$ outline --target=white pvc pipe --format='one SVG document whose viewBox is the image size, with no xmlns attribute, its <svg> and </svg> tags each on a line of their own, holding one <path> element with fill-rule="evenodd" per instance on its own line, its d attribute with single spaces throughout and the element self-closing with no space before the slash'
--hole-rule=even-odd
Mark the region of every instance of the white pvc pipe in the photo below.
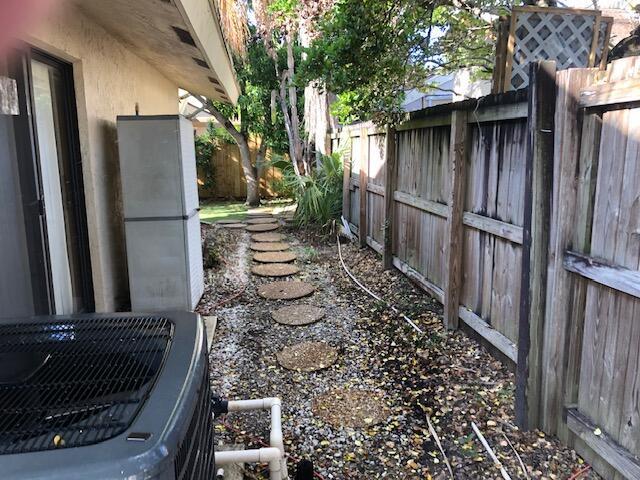
<svg viewBox="0 0 640 480">
<path fill-rule="evenodd" d="M 273 404 L 281 404 L 280 398 L 263 398 L 265 399 L 245 400 L 230 400 L 228 403 L 228 412 L 241 411 L 246 411 L 266 409 L 270 409 Z"/>
<path fill-rule="evenodd" d="M 240 450 L 218 451 L 215 452 L 215 459 L 216 465 L 225 465 L 237 463 L 268 463 L 275 459 L 280 459 L 280 450 L 273 447 L 264 448 L 247 450 Z"/>
<path fill-rule="evenodd" d="M 378 301 L 386 304 L 395 314 L 399 315 L 415 330 L 419 333 L 424 334 L 423 330 L 414 323 L 411 319 L 401 312 L 393 305 L 388 302 L 377 295 L 369 289 L 363 284 L 350 272 L 345 263 L 342 256 L 340 237 L 341 236 L 337 235 L 337 242 L 339 257 L 341 263 L 344 270 L 347 274 L 352 280 L 357 285 L 364 291 L 372 297 Z"/>
<path fill-rule="evenodd" d="M 270 448 L 261 450 L 269 450 L 274 449 L 280 453 L 277 457 L 267 460 L 251 460 L 232 462 L 229 463 L 269 462 L 270 476 L 271 480 L 284 480 L 288 479 L 288 472 L 285 455 L 281 421 L 281 402 L 279 398 L 269 398 L 250 400 L 237 400 L 229 401 L 227 407 L 228 412 L 234 412 L 260 410 L 270 410 L 271 429 L 270 430 Z M 247 451 L 235 451 L 235 453 L 246 452 L 252 452 L 252 449 Z M 230 452 L 220 452 L 225 454 Z M 216 462 L 218 457 L 216 453 Z"/>
</svg>

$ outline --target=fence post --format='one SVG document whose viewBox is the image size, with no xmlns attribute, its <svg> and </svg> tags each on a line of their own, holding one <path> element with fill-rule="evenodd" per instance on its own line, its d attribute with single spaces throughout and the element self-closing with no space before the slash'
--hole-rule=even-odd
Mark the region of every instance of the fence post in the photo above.
<svg viewBox="0 0 640 480">
<path fill-rule="evenodd" d="M 551 235 L 548 256 L 547 301 L 545 318 L 541 384 L 540 428 L 551 434 L 555 434 L 566 443 L 569 439 L 568 431 L 562 418 L 564 405 L 577 402 L 577 396 L 584 316 L 579 314 L 574 317 L 575 311 L 583 308 L 586 295 L 586 282 L 574 276 L 563 267 L 563 254 L 570 245 L 578 252 L 586 252 L 590 241 L 588 233 L 590 222 L 600 139 L 601 118 L 598 113 L 585 115 L 581 128 L 578 104 L 580 90 L 590 85 L 594 79 L 596 69 L 571 69 L 558 73 L 557 104 L 561 109 L 556 116 L 554 151 L 554 194 Z M 590 146 L 588 155 L 581 155 L 581 145 Z"/>
<path fill-rule="evenodd" d="M 359 178 L 360 188 L 359 221 L 358 231 L 359 233 L 359 245 L 364 248 L 367 244 L 367 206 L 368 160 L 368 130 L 365 126 L 360 129 L 360 174 Z"/>
<path fill-rule="evenodd" d="M 449 209 L 445 237 L 446 260 L 445 271 L 444 296 L 444 321 L 447 329 L 457 329 L 459 324 L 459 301 L 461 282 L 463 223 L 465 180 L 465 165 L 468 152 L 468 136 L 467 111 L 452 111 L 451 122 L 449 161 L 449 173 L 451 184 L 451 189 L 449 197 Z"/>
<path fill-rule="evenodd" d="M 392 249 L 394 222 L 394 193 L 396 189 L 397 180 L 396 139 L 396 132 L 394 127 L 387 127 L 385 134 L 385 176 L 384 207 L 385 211 L 383 258 L 383 264 L 385 271 L 393 268 L 393 251 Z"/>
<path fill-rule="evenodd" d="M 556 90 L 556 66 L 554 61 L 541 61 L 530 64 L 530 74 L 528 112 L 528 133 L 526 155 L 523 242 L 520 310 L 519 315 L 518 358 L 516 370 L 516 422 L 523 429 L 536 428 L 539 423 L 539 409 L 541 397 L 541 358 L 544 328 L 548 246 L 549 242 L 553 173 L 554 125 Z"/>
<path fill-rule="evenodd" d="M 342 215 L 348 223 L 353 221 L 350 217 L 351 207 L 350 203 L 351 203 L 350 185 L 351 177 L 351 167 L 352 163 L 351 154 L 351 148 L 349 148 L 348 154 L 343 155 L 343 188 L 342 211 Z M 332 153 L 334 153 L 333 148 L 332 149 Z M 339 146 L 340 149 L 343 146 Z"/>
</svg>

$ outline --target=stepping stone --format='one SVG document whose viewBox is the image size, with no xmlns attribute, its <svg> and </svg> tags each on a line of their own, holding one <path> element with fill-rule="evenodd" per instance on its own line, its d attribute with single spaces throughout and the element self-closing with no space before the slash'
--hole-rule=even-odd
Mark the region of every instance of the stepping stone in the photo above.
<svg viewBox="0 0 640 480">
<path fill-rule="evenodd" d="M 303 372 L 311 372 L 321 370 L 329 367 L 338 359 L 338 351 L 325 342 L 304 342 L 302 343 L 286 347 L 281 351 L 276 353 L 276 357 L 279 364 L 285 369 Z"/>
<path fill-rule="evenodd" d="M 247 224 L 257 225 L 260 224 L 265 224 L 278 223 L 278 219 L 274 218 L 251 218 L 246 221 Z"/>
<path fill-rule="evenodd" d="M 258 262 L 265 263 L 286 263 L 294 261 L 297 257 L 297 255 L 289 250 L 284 252 L 263 252 L 257 253 L 253 256 L 253 260 Z"/>
<path fill-rule="evenodd" d="M 273 216 L 271 212 L 267 210 L 251 210 L 247 212 L 247 215 L 251 217 L 268 217 Z"/>
<path fill-rule="evenodd" d="M 247 227 L 247 224 L 243 223 L 232 223 L 228 224 L 222 224 L 222 227 L 232 229 L 241 229 Z"/>
<path fill-rule="evenodd" d="M 246 227 L 246 230 L 250 232 L 265 232 L 277 230 L 279 228 L 279 224 L 259 224 L 257 225 L 250 225 Z"/>
<path fill-rule="evenodd" d="M 252 235 L 251 239 L 256 242 L 279 242 L 285 239 L 285 235 L 277 233 L 272 233 L 266 232 L 268 233 L 260 233 Z"/>
<path fill-rule="evenodd" d="M 288 276 L 296 274 L 300 271 L 300 268 L 294 265 L 283 263 L 268 263 L 266 264 L 256 265 L 252 267 L 251 272 L 256 275 L 264 277 L 281 277 Z"/>
<path fill-rule="evenodd" d="M 291 305 L 280 308 L 271 312 L 272 317 L 276 322 L 284 325 L 299 326 L 311 324 L 321 319 L 325 316 L 325 309 L 310 305 L 298 304 L 296 305 Z"/>
<path fill-rule="evenodd" d="M 265 284 L 258 286 L 258 294 L 263 298 L 273 300 L 291 300 L 301 298 L 310 295 L 315 291 L 315 287 L 308 283 L 300 281 L 278 281 L 271 283 Z"/>
<path fill-rule="evenodd" d="M 264 252 L 271 252 L 287 250 L 289 249 L 289 244 L 282 242 L 260 242 L 256 243 L 250 243 L 250 249 L 255 251 Z"/>
<path fill-rule="evenodd" d="M 352 388 L 335 388 L 316 398 L 312 402 L 312 413 L 335 427 L 364 428 L 380 423 L 387 419 L 390 412 L 383 399 L 383 394 L 379 392 Z"/>
<path fill-rule="evenodd" d="M 242 220 L 236 219 L 223 219 L 215 222 L 213 223 L 221 225 L 231 224 L 235 224 L 242 223 Z"/>
</svg>

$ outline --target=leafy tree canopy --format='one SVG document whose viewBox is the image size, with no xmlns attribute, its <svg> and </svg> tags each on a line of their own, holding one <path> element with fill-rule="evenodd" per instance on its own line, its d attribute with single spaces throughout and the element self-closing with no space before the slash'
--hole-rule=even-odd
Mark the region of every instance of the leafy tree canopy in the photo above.
<svg viewBox="0 0 640 480">
<path fill-rule="evenodd" d="M 444 73 L 464 67 L 477 66 L 488 75 L 491 71 L 493 50 L 495 40 L 491 22 L 506 9 L 507 0 L 472 0 L 473 3 L 463 3 L 458 0 L 446 3 L 430 0 L 336 0 L 333 6 L 317 23 L 318 34 L 308 50 L 304 70 L 305 80 L 320 80 L 328 90 L 338 94 L 339 99 L 333 111 L 343 123 L 372 117 L 375 121 L 395 123 L 399 120 L 405 90 L 412 88 L 427 88 L 427 77 L 434 73 Z"/>
<path fill-rule="evenodd" d="M 240 122 L 239 130 L 244 134 L 256 135 L 266 142 L 267 147 L 278 153 L 282 153 L 287 150 L 288 140 L 283 124 L 282 113 L 277 109 L 272 109 L 272 91 L 278 89 L 278 80 L 276 76 L 273 60 L 268 54 L 263 42 L 254 33 L 248 42 L 245 58 L 235 60 L 237 76 L 242 92 L 238 100 L 238 105 L 234 106 L 220 102 L 213 102 L 215 108 L 227 118 L 232 119 L 237 118 Z"/>
</svg>

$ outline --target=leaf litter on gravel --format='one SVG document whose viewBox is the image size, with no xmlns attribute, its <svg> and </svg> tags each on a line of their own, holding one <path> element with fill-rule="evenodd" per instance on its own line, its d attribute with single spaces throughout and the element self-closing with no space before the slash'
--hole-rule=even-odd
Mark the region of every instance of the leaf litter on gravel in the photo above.
<svg viewBox="0 0 640 480">
<path fill-rule="evenodd" d="M 238 398 L 258 398 L 277 395 L 283 399 L 283 427 L 287 451 L 293 455 L 312 459 L 319 473 L 328 479 L 406 479 L 449 478 L 439 450 L 429 432 L 425 413 L 429 414 L 457 479 L 497 479 L 502 478 L 471 430 L 471 421 L 478 425 L 512 478 L 523 478 L 516 457 L 504 438 L 503 432 L 521 456 L 532 478 L 564 480 L 584 465 L 575 452 L 538 431 L 522 432 L 515 427 L 513 410 L 514 374 L 462 332 L 448 333 L 442 326 L 440 305 L 396 271 L 383 271 L 380 256 L 351 244 L 344 247 L 345 260 L 354 274 L 374 291 L 398 307 L 428 333 L 420 337 L 398 317 L 357 289 L 343 273 L 336 257 L 335 245 L 312 232 L 287 229 L 294 239 L 317 250 L 314 261 L 304 265 L 300 276 L 318 287 L 313 302 L 326 307 L 326 318 L 320 322 L 297 328 L 275 324 L 255 288 L 250 288 L 232 305 L 217 309 L 218 327 L 211 352 L 212 382 L 215 391 Z M 385 392 L 384 402 L 389 413 L 380 423 L 359 428 L 326 422 L 313 411 L 313 402 L 329 390 L 338 389 Z M 286 346 L 305 341 L 322 341 L 341 346 L 340 362 L 325 370 L 308 374 L 286 370 L 276 363 L 275 354 Z M 233 429 L 218 424 L 216 430 L 219 440 L 244 442 L 250 447 L 258 447 L 256 436 L 264 437 L 268 415 L 229 416 Z M 204 306 L 219 295 L 216 287 L 221 284 L 225 293 L 230 287 L 221 267 L 208 276 Z M 229 232 L 225 240 L 244 255 L 245 268 L 249 269 L 248 235 Z M 247 282 L 256 286 L 263 284 L 263 279 L 250 276 Z M 258 469 L 250 468 L 255 478 L 268 478 Z M 600 478 L 590 471 L 585 478 Z"/>
</svg>

